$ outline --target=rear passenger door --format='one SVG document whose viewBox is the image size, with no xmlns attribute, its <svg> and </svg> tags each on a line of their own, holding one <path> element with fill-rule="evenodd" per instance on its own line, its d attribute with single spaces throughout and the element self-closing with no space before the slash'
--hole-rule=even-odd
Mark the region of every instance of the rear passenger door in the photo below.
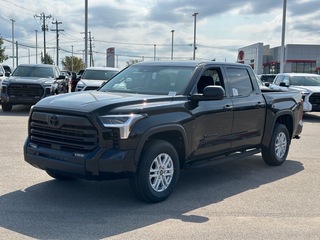
<svg viewBox="0 0 320 240">
<path fill-rule="evenodd" d="M 228 86 L 231 97 L 233 109 L 233 124 L 231 133 L 232 143 L 232 149 L 243 148 L 260 144 L 263 134 L 266 110 L 266 104 L 257 84 L 252 73 L 252 76 L 246 67 L 236 67 L 231 66 L 226 68 L 226 74 L 228 78 Z"/>
</svg>

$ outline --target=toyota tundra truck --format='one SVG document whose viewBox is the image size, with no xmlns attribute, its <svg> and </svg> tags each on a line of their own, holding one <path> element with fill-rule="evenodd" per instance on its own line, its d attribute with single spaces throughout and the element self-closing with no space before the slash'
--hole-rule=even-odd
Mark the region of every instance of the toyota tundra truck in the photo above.
<svg viewBox="0 0 320 240">
<path fill-rule="evenodd" d="M 168 198 L 176 186 L 180 171 L 185 168 L 200 165 L 204 167 L 208 164 L 223 159 L 234 159 L 260 153 L 265 163 L 274 166 L 280 165 L 285 162 L 291 141 L 299 138 L 302 131 L 303 104 L 301 92 L 281 92 L 273 91 L 261 92 L 254 73 L 250 65 L 209 61 L 151 61 L 137 63 L 126 68 L 97 90 L 71 93 L 44 98 L 31 108 L 28 125 L 28 134 L 24 146 L 24 160 L 35 167 L 44 170 L 53 178 L 63 180 L 79 178 L 90 180 L 107 180 L 121 178 L 129 178 L 134 193 L 142 200 L 148 202 L 159 202 Z"/>
</svg>

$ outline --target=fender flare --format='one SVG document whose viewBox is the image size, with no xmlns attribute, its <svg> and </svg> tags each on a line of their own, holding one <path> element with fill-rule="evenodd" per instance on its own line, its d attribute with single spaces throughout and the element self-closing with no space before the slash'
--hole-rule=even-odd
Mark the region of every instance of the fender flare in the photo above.
<svg viewBox="0 0 320 240">
<path fill-rule="evenodd" d="M 286 115 L 290 115 L 292 120 L 294 120 L 294 116 L 292 111 L 288 110 L 284 110 L 282 111 L 276 112 L 274 116 L 273 115 L 273 120 L 270 125 L 271 126 L 266 126 L 264 132 L 264 136 L 262 140 L 262 145 L 266 147 L 269 145 L 273 132 L 274 129 L 278 119 L 282 116 Z M 291 133 L 289 128 L 288 130 L 291 137 L 292 135 L 292 131 Z M 292 123 L 293 125 L 293 122 Z"/>
<path fill-rule="evenodd" d="M 162 125 L 153 127 L 147 130 L 141 137 L 136 149 L 134 157 L 134 163 L 137 167 L 139 162 L 139 161 L 143 148 L 144 147 L 146 142 L 148 141 L 149 137 L 155 134 L 167 131 L 178 131 L 181 135 L 183 139 L 185 150 L 185 154 L 186 154 L 188 147 L 188 139 L 186 131 L 181 125 L 177 124 L 165 124 L 167 125 Z"/>
</svg>

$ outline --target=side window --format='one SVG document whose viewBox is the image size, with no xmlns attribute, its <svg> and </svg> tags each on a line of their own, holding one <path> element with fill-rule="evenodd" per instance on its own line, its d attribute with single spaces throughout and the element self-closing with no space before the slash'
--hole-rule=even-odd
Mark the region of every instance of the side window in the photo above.
<svg viewBox="0 0 320 240">
<path fill-rule="evenodd" d="M 221 72 L 219 68 L 211 68 L 204 71 L 199 80 L 197 85 L 197 89 L 198 93 L 203 93 L 203 89 L 207 86 L 211 85 L 215 85 L 224 87 L 222 76 Z"/>
<path fill-rule="evenodd" d="M 58 69 L 59 68 L 54 68 L 54 76 L 55 78 L 59 77 L 59 73 L 60 73 Z"/>
<path fill-rule="evenodd" d="M 290 83 L 290 81 L 289 76 L 285 76 L 283 80 L 283 82 L 287 85 L 291 84 Z"/>
<path fill-rule="evenodd" d="M 284 76 L 282 75 L 278 75 L 276 78 L 275 83 L 276 85 L 280 85 L 280 84 L 283 80 Z"/>
<path fill-rule="evenodd" d="M 243 68 L 227 68 L 227 72 L 229 80 L 230 91 L 232 96 L 234 97 L 239 96 L 246 96 L 250 94 L 253 90 L 251 79 L 247 70 Z"/>
</svg>

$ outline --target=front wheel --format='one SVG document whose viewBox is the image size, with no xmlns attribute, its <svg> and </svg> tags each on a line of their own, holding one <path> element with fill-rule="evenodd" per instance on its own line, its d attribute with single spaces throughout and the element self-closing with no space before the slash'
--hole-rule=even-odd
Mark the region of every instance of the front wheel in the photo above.
<svg viewBox="0 0 320 240">
<path fill-rule="evenodd" d="M 2 107 L 2 110 L 6 112 L 8 112 L 12 110 L 12 105 L 8 103 L 3 102 L 1 103 Z"/>
<path fill-rule="evenodd" d="M 270 143 L 268 147 L 263 147 L 262 150 L 262 156 L 264 161 L 269 165 L 275 166 L 280 165 L 285 161 L 288 153 L 289 149 L 290 142 L 289 133 L 285 125 L 281 124 L 276 124 L 273 133 Z"/>
<path fill-rule="evenodd" d="M 178 180 L 180 169 L 179 162 L 179 158 L 176 149 L 168 142 L 160 140 L 153 140 L 145 146 L 144 151 L 140 159 L 139 164 L 136 175 L 130 179 L 132 188 L 135 193 L 141 201 L 149 202 L 153 202 L 153 203 L 162 201 L 168 198 L 173 191 L 176 184 Z"/>
</svg>

